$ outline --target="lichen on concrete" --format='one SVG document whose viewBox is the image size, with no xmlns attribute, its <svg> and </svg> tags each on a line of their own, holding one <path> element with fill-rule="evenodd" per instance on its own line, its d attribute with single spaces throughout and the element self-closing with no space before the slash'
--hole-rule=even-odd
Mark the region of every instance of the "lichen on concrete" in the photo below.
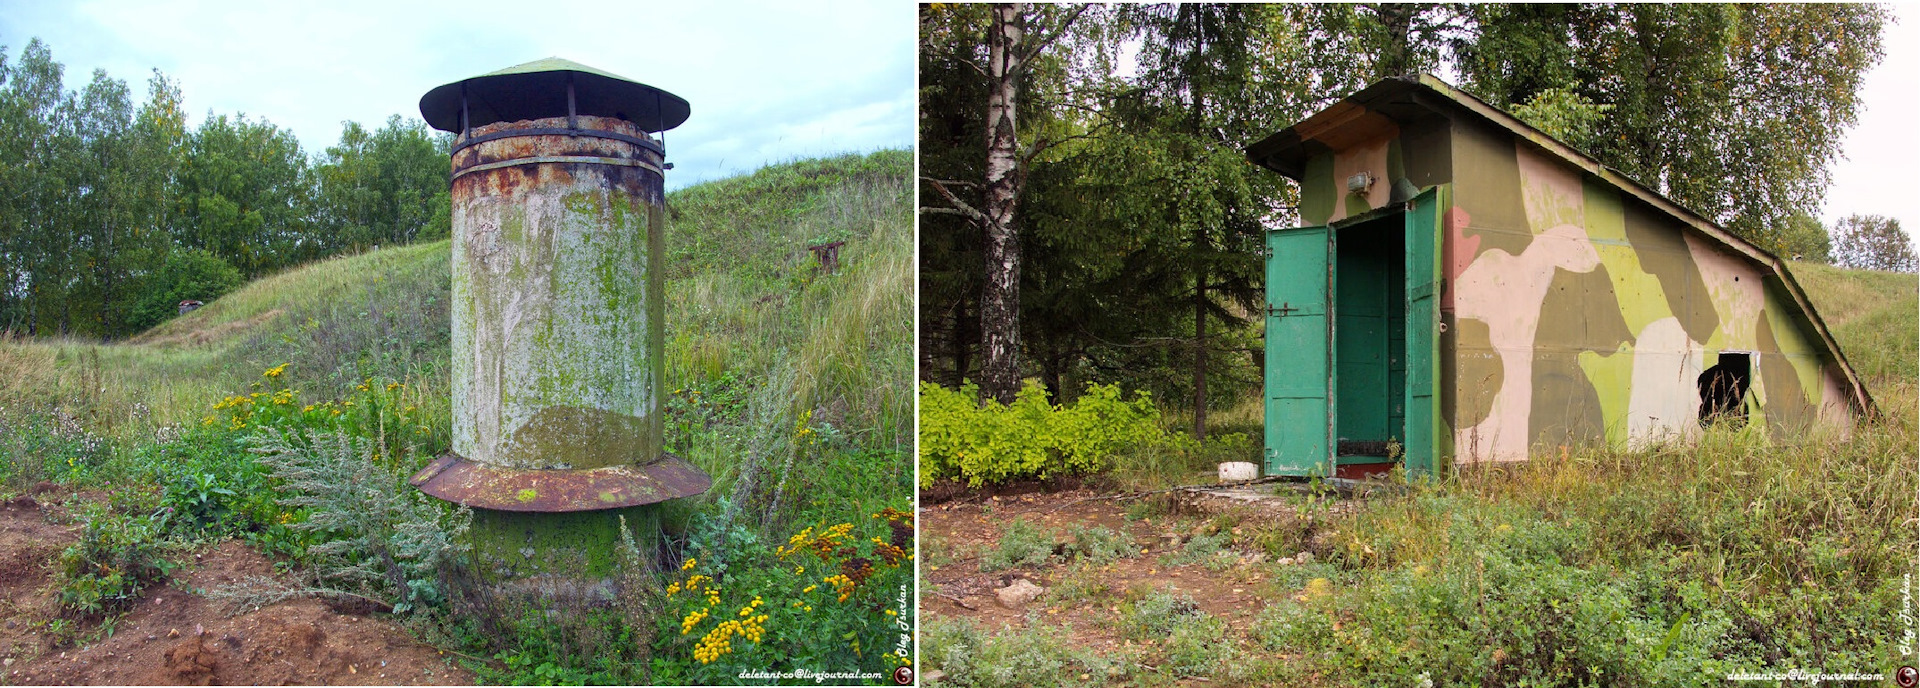
<svg viewBox="0 0 1920 688">
<path fill-rule="evenodd" d="M 659 290 L 662 286 L 661 179 L 657 173 L 627 166 L 605 171 L 583 163 L 541 163 L 471 172 L 456 183 L 454 271 L 454 452 L 478 462 L 521 468 L 585 468 L 652 461 L 661 450 L 658 390 L 663 338 Z M 503 138 L 473 148 L 503 147 L 504 153 L 481 152 L 474 160 L 498 160 L 526 144 Z M 567 137 L 552 137 L 538 152 L 556 154 Z M 609 141 L 594 138 L 582 143 L 605 155 Z M 651 154 L 627 143 L 630 156 Z"/>
</svg>

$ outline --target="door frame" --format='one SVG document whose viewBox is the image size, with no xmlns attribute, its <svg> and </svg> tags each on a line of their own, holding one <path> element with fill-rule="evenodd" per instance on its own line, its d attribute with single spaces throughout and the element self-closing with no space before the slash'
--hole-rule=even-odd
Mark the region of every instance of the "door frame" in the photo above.
<svg viewBox="0 0 1920 688">
<path fill-rule="evenodd" d="M 1402 455 L 1399 461 L 1410 475 L 1436 475 L 1446 462 L 1449 434 L 1440 412 L 1441 324 L 1439 296 L 1444 278 L 1442 259 L 1445 236 L 1445 213 L 1451 200 L 1450 183 L 1427 188 L 1406 202 L 1389 205 L 1323 225 L 1267 230 L 1267 338 L 1265 342 L 1266 372 L 1262 392 L 1266 423 L 1262 465 L 1264 474 L 1309 477 L 1334 475 L 1340 463 L 1337 454 L 1338 388 L 1337 345 L 1337 235 L 1342 229 L 1401 215 L 1406 252 L 1404 298 L 1406 370 L 1403 386 Z M 1324 285 L 1320 297 L 1323 303 L 1324 336 L 1316 351 L 1303 352 L 1308 358 L 1321 357 L 1325 415 L 1320 427 L 1324 437 L 1317 443 L 1324 456 L 1303 461 L 1293 458 L 1282 465 L 1281 448 L 1274 446 L 1283 429 L 1272 427 L 1280 416 L 1295 415 L 1278 409 L 1279 401 L 1311 398 L 1276 396 L 1276 375 L 1287 374 L 1273 336 L 1276 309 L 1274 299 L 1275 237 L 1303 238 L 1316 235 L 1324 241 Z"/>
</svg>

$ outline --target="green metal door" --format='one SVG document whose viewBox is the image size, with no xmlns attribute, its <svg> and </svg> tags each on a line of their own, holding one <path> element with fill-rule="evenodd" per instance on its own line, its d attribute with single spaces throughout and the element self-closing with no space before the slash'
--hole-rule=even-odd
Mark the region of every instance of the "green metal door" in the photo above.
<svg viewBox="0 0 1920 688">
<path fill-rule="evenodd" d="M 1433 475 L 1439 435 L 1437 405 L 1438 319 L 1437 297 L 1440 254 L 1438 250 L 1442 215 L 1447 205 L 1447 187 L 1443 185 L 1423 192 L 1413 199 L 1405 216 L 1406 236 L 1406 339 L 1404 467 L 1411 475 Z"/>
<path fill-rule="evenodd" d="M 1269 475 L 1327 475 L 1331 461 L 1330 337 L 1328 306 L 1330 276 L 1331 235 L 1326 227 L 1306 227 L 1268 232 L 1265 394 L 1265 472 Z"/>
</svg>

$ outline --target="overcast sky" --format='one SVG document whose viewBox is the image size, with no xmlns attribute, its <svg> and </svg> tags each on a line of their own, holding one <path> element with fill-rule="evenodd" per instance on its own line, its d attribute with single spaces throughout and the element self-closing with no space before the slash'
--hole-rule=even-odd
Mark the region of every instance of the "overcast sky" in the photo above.
<svg viewBox="0 0 1920 688">
<path fill-rule="evenodd" d="M 562 57 L 673 92 L 691 102 L 692 118 L 665 135 L 670 161 L 669 188 L 751 171 L 765 164 L 805 157 L 913 146 L 916 26 L 914 4 L 895 0 L 812 2 L 641 2 L 575 6 L 484 0 L 438 2 L 341 0 L 288 2 L 221 2 L 182 0 L 85 0 L 74 2 L 0 0 L 0 40 L 12 62 L 31 38 L 40 37 L 65 67 L 67 88 L 83 88 L 96 67 L 128 83 L 137 101 L 144 101 L 149 74 L 157 67 L 180 85 L 193 126 L 210 110 L 217 114 L 245 113 L 293 130 L 310 156 L 337 142 L 345 120 L 376 127 L 394 113 L 418 119 L 418 98 L 435 86 L 545 57 Z"/>
<path fill-rule="evenodd" d="M 1862 91 L 1864 109 L 1855 128 L 1848 133 L 1842 152 L 1848 159 L 1836 163 L 1821 217 L 1830 228 L 1837 219 L 1854 214 L 1874 214 L 1897 218 L 1909 236 L 1920 236 L 1920 190 L 1913 184 L 1912 161 L 1920 151 L 1920 127 L 1914 126 L 1915 114 L 1920 112 L 1920 98 L 1914 90 L 1920 83 L 1920 5 L 1902 2 L 1891 5 L 1898 21 L 1884 26 L 1882 40 L 1885 56 L 1880 65 L 1867 74 Z"/>
</svg>

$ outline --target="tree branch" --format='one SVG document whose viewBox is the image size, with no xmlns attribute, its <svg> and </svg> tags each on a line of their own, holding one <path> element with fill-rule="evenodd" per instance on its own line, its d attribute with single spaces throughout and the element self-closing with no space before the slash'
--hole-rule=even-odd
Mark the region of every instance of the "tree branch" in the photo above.
<svg viewBox="0 0 1920 688">
<path fill-rule="evenodd" d="M 1027 49 L 1022 51 L 1018 56 L 1018 63 L 1023 71 L 1027 70 L 1031 60 L 1052 43 L 1062 36 L 1078 18 L 1094 5 L 1087 3 L 1076 8 L 1054 28 L 1050 35 L 1042 35 L 1031 42 Z"/>
<path fill-rule="evenodd" d="M 989 220 L 986 215 L 960 199 L 946 187 L 942 180 L 929 177 L 921 177 L 921 180 L 928 183 L 954 207 L 948 208 L 923 207 L 923 211 L 935 212 L 942 211 L 952 211 L 945 214 L 955 214 L 963 216 L 980 223 L 984 224 Z"/>
</svg>

